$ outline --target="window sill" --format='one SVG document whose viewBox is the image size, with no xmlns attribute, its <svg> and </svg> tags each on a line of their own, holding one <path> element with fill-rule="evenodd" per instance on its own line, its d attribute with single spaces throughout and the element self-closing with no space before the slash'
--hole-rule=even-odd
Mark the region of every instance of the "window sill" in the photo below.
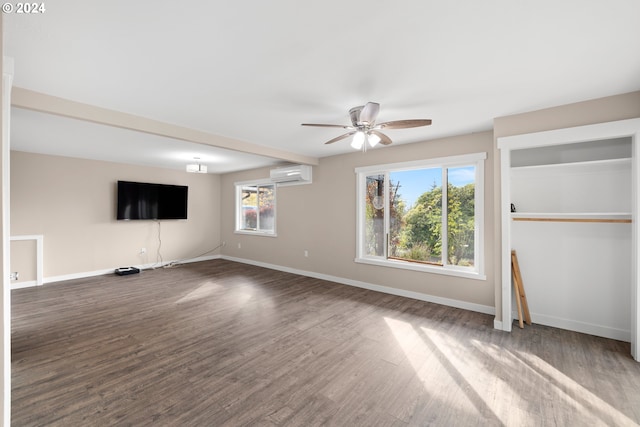
<svg viewBox="0 0 640 427">
<path fill-rule="evenodd" d="M 263 232 L 259 231 L 241 230 L 235 230 L 234 232 L 235 234 L 250 235 L 254 236 L 271 237 L 277 237 L 277 233 Z"/>
<path fill-rule="evenodd" d="M 453 276 L 477 280 L 486 280 L 486 276 L 475 271 L 465 270 L 420 264 L 401 261 L 379 259 L 365 258 L 356 258 L 354 262 L 358 263 L 410 270 L 443 275 Z"/>
</svg>

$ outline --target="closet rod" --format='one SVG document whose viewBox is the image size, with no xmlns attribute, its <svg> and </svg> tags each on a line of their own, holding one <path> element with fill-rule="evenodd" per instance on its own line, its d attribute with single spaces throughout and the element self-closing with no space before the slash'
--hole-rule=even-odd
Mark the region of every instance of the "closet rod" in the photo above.
<svg viewBox="0 0 640 427">
<path fill-rule="evenodd" d="M 520 217 L 518 218 L 511 218 L 515 221 L 527 221 L 550 222 L 572 222 L 595 223 L 630 223 L 633 221 L 630 219 L 610 219 L 602 218 L 604 219 L 586 218 L 532 218 Z"/>
</svg>

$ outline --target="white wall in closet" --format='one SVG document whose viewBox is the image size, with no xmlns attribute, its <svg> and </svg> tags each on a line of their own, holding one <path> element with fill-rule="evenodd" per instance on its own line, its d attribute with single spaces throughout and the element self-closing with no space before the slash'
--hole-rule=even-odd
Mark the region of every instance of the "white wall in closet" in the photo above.
<svg viewBox="0 0 640 427">
<path fill-rule="evenodd" d="M 511 201 L 518 211 L 512 215 L 511 232 L 512 247 L 517 253 L 533 322 L 625 341 L 630 341 L 631 308 L 629 303 L 631 295 L 632 232 L 631 223 L 632 200 L 631 177 L 631 138 L 514 151 L 512 155 L 511 182 Z"/>
</svg>

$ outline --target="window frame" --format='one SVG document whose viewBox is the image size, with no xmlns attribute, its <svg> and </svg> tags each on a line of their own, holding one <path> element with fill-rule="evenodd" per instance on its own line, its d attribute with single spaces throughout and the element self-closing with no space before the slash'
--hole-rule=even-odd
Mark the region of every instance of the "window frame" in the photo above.
<svg viewBox="0 0 640 427">
<path fill-rule="evenodd" d="M 256 180 L 234 182 L 235 190 L 235 225 L 234 234 L 240 234 L 270 237 L 277 237 L 277 233 L 276 229 L 277 223 L 277 185 L 269 179 L 260 179 Z M 242 188 L 247 186 L 263 187 L 268 186 L 273 187 L 273 230 L 245 229 L 241 228 L 243 223 L 242 210 Z"/>
<path fill-rule="evenodd" d="M 468 154 L 362 167 L 355 168 L 356 182 L 356 253 L 355 262 L 366 264 L 447 275 L 482 280 L 486 280 L 485 269 L 484 238 L 484 219 L 485 177 L 484 164 L 487 157 L 486 151 Z M 367 255 L 365 249 L 366 227 L 366 206 L 367 176 L 379 174 L 385 176 L 384 207 L 384 232 L 386 241 L 390 228 L 389 201 L 389 177 L 392 172 L 416 169 L 437 168 L 442 168 L 443 178 L 442 184 L 443 204 L 443 223 L 447 223 L 447 182 L 446 177 L 448 168 L 475 166 L 475 179 L 474 200 L 475 204 L 474 227 L 474 250 L 475 260 L 473 268 L 456 266 L 447 263 L 446 256 L 443 256 L 443 265 L 436 265 L 424 264 L 388 258 L 388 242 L 385 246 L 383 256 Z M 442 236 L 443 244 L 447 245 L 448 233 L 443 231 Z M 443 253 L 448 253 L 443 248 Z"/>
</svg>

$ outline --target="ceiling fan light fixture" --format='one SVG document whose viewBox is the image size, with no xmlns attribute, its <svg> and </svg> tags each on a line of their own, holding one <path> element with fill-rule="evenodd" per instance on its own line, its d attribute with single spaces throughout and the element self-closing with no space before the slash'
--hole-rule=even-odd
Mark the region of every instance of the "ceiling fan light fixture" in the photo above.
<svg viewBox="0 0 640 427">
<path fill-rule="evenodd" d="M 376 146 L 381 140 L 381 139 L 378 135 L 370 133 L 367 136 L 367 140 L 369 144 L 372 148 Z"/>
<path fill-rule="evenodd" d="M 359 131 L 357 132 L 356 132 L 351 143 L 351 147 L 357 150 L 363 149 L 362 148 L 364 144 L 366 136 L 364 132 L 360 131 Z"/>
</svg>

